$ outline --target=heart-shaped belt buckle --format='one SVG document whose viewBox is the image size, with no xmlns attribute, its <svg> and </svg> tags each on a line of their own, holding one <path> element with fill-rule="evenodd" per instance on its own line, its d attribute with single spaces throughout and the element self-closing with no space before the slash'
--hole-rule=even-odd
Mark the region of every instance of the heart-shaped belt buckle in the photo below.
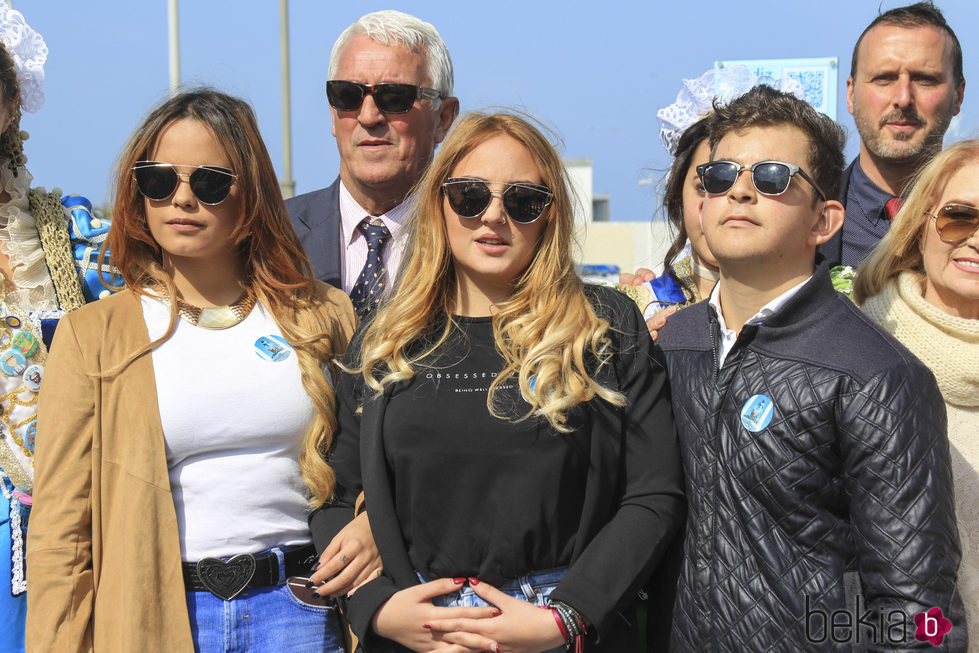
<svg viewBox="0 0 979 653">
<path fill-rule="evenodd" d="M 256 560 L 252 554 L 239 554 L 226 561 L 212 557 L 200 559 L 196 564 L 196 571 L 203 585 L 214 595 L 226 601 L 230 601 L 244 590 L 254 575 L 256 568 Z"/>
</svg>

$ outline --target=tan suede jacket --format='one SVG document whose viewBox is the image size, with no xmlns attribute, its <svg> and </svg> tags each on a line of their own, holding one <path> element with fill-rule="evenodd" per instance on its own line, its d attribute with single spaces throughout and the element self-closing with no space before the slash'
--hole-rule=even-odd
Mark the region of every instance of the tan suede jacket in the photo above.
<svg viewBox="0 0 979 653">
<path fill-rule="evenodd" d="M 139 297 L 127 290 L 84 307 L 66 317 L 60 322 L 47 364 L 39 402 L 34 501 L 27 542 L 28 590 L 27 650 L 35 653 L 194 651 L 182 575 L 176 516 L 171 494 L 151 356 L 143 355 L 114 377 L 99 379 L 97 375 L 112 368 L 149 341 Z M 344 338 L 337 346 L 341 353 L 356 322 L 350 301 L 341 291 L 317 282 L 317 306 L 324 320 L 339 320 Z"/>
</svg>

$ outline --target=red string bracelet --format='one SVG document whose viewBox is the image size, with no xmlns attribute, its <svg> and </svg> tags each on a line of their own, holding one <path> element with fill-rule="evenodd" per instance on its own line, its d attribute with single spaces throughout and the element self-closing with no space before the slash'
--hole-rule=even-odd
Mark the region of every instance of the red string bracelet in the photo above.
<svg viewBox="0 0 979 653">
<path fill-rule="evenodd" d="M 569 641 L 569 637 L 558 610 L 554 608 L 550 608 L 550 611 L 558 626 L 562 637 L 567 642 Z"/>
</svg>

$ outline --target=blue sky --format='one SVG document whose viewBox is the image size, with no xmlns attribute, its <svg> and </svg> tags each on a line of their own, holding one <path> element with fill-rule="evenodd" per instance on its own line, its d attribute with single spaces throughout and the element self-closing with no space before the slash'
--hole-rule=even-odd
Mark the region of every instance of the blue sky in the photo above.
<svg viewBox="0 0 979 653">
<path fill-rule="evenodd" d="M 659 142 L 656 110 L 673 102 L 682 78 L 696 77 L 722 59 L 740 59 L 837 56 L 841 59 L 838 117 L 848 133 L 848 159 L 857 153 L 857 133 L 845 106 L 845 84 L 852 44 L 877 13 L 904 2 L 869 0 L 727 0 L 618 2 L 614 1 L 492 2 L 405 1 L 394 4 L 292 0 L 290 4 L 293 170 L 298 193 L 329 185 L 338 173 L 338 158 L 324 88 L 330 50 L 338 33 L 362 14 L 393 7 L 434 23 L 448 45 L 455 66 L 456 92 L 464 111 L 502 105 L 515 107 L 536 115 L 563 139 L 563 155 L 594 159 L 594 192 L 609 194 L 612 220 L 649 220 L 657 211 L 656 188 L 638 181 L 665 171 L 670 159 Z M 21 121 L 31 136 L 26 148 L 36 185 L 84 194 L 98 204 L 111 198 L 112 167 L 134 127 L 168 91 L 167 0 L 125 2 L 62 0 L 15 0 L 15 7 L 43 35 L 51 52 L 46 67 L 45 106 Z M 251 101 L 276 168 L 281 172 L 282 152 L 279 11 L 278 0 L 184 0 L 180 4 L 181 71 L 184 84 L 209 84 Z M 939 0 L 939 5 L 963 44 L 967 85 L 963 107 L 945 142 L 979 135 L 979 4 L 972 0 Z"/>
</svg>

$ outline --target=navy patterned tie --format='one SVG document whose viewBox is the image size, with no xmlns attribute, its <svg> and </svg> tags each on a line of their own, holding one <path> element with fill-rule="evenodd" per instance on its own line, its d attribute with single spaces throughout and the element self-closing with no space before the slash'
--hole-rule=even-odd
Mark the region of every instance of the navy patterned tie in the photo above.
<svg viewBox="0 0 979 653">
<path fill-rule="evenodd" d="M 382 257 L 384 246 L 392 235 L 379 219 L 375 225 L 366 219 L 357 226 L 367 241 L 368 250 L 365 264 L 351 291 L 350 297 L 358 315 L 362 320 L 375 309 L 382 296 L 386 283 L 386 272 Z"/>
</svg>

